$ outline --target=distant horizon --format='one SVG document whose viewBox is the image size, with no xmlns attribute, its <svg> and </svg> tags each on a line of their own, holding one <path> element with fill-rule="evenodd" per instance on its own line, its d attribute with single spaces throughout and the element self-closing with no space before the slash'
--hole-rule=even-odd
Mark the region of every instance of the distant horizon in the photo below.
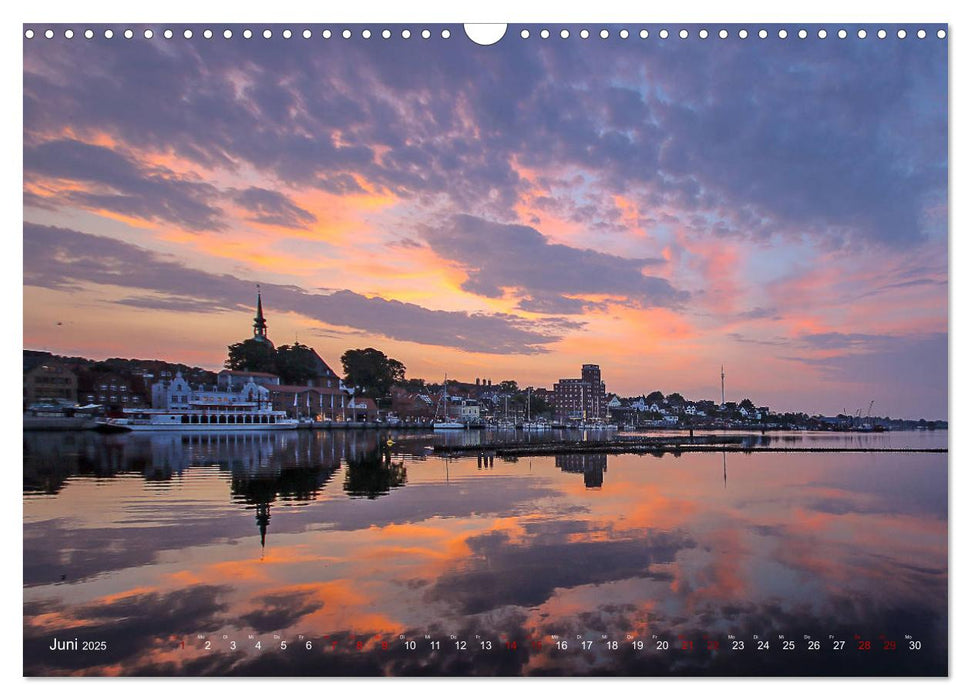
<svg viewBox="0 0 971 700">
<path fill-rule="evenodd" d="M 418 376 L 483 376 L 548 386 L 588 362 L 599 363 L 611 391 L 634 396 L 646 385 L 693 395 L 718 395 L 719 367 L 726 366 L 728 392 L 774 408 L 832 415 L 870 405 L 886 416 L 948 416 L 947 42 L 938 40 L 701 40 L 621 39 L 613 26 L 608 40 L 523 40 L 514 26 L 496 46 L 478 48 L 459 33 L 405 41 L 351 39 L 185 40 L 24 40 L 24 344 L 82 357 L 156 356 L 202 367 L 221 366 L 226 346 L 247 337 L 260 284 L 272 340 L 282 344 L 296 337 L 332 362 L 346 348 L 376 346 Z"/>
</svg>

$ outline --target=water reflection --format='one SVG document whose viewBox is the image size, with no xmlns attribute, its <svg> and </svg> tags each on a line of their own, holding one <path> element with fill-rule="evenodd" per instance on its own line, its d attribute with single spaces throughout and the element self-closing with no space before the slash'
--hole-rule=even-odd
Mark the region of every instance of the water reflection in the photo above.
<svg viewBox="0 0 971 700">
<path fill-rule="evenodd" d="M 583 474 L 585 487 L 596 489 L 603 487 L 604 473 L 607 468 L 607 454 L 568 454 L 555 456 L 555 464 L 557 468 L 565 472 Z"/>
<path fill-rule="evenodd" d="M 775 675 L 936 675 L 947 671 L 947 458 L 939 454 L 763 454 L 685 453 L 680 456 L 592 455 L 499 459 L 484 455 L 444 460 L 427 454 L 432 435 L 291 432 L 259 436 L 105 436 L 78 434 L 24 436 L 24 656 L 26 673 L 300 675 L 524 674 Z M 922 651 L 812 653 L 805 639 L 904 643 L 907 634 L 923 643 Z M 771 653 L 706 649 L 708 639 L 779 639 L 780 634 L 800 644 L 787 656 L 776 643 Z M 52 638 L 76 637 L 108 641 L 104 655 L 60 655 L 49 650 Z M 426 645 L 425 634 L 442 642 L 494 643 L 466 654 L 403 645 L 406 639 Z M 636 641 L 677 646 L 666 652 L 632 647 Z M 551 634 L 572 642 L 569 650 L 557 649 Z"/>
<path fill-rule="evenodd" d="M 389 493 L 393 489 L 404 485 L 407 474 L 403 461 L 393 462 L 390 447 L 382 447 L 358 454 L 350 458 L 347 463 L 343 488 L 350 497 L 364 497 L 372 500 Z"/>
</svg>

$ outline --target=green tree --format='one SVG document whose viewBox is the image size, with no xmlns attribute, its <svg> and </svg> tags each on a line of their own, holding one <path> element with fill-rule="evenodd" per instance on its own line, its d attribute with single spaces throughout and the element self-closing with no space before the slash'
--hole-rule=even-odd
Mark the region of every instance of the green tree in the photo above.
<svg viewBox="0 0 971 700">
<path fill-rule="evenodd" d="M 275 361 L 276 371 L 279 375 L 283 384 L 302 385 L 316 376 L 317 369 L 312 349 L 295 341 L 293 345 L 283 345 L 277 348 Z"/>
<path fill-rule="evenodd" d="M 516 381 L 512 380 L 505 380 L 500 382 L 498 386 L 501 392 L 510 393 L 514 393 L 518 392 L 518 385 Z"/>
<path fill-rule="evenodd" d="M 340 357 L 345 377 L 344 382 L 365 396 L 376 398 L 387 396 L 393 384 L 403 381 L 405 377 L 405 364 L 388 357 L 382 352 L 373 348 L 348 350 Z"/>
<path fill-rule="evenodd" d="M 742 400 L 739 404 L 739 408 L 743 408 L 747 411 L 752 411 L 756 409 L 753 403 L 750 399 L 747 398 Z"/>
<path fill-rule="evenodd" d="M 684 404 L 685 400 L 683 396 L 679 393 L 675 392 L 667 396 L 667 400 L 669 404 L 675 405 L 680 404 Z"/>
<path fill-rule="evenodd" d="M 646 403 L 650 404 L 653 403 L 660 403 L 664 401 L 665 397 L 663 393 L 659 391 L 652 391 L 645 399 Z"/>
<path fill-rule="evenodd" d="M 255 340 L 253 338 L 228 346 L 228 357 L 224 365 L 227 369 L 257 372 L 263 372 L 276 373 L 276 353 L 268 343 Z"/>
</svg>

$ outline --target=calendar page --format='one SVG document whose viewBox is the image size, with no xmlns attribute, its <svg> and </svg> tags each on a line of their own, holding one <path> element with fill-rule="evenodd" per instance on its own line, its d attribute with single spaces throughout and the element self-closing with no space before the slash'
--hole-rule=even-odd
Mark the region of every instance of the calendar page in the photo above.
<svg viewBox="0 0 971 700">
<path fill-rule="evenodd" d="M 27 676 L 363 676 L 940 677 L 948 674 L 948 25 L 939 23 L 825 24 L 27 24 L 23 33 L 23 672 Z"/>
</svg>

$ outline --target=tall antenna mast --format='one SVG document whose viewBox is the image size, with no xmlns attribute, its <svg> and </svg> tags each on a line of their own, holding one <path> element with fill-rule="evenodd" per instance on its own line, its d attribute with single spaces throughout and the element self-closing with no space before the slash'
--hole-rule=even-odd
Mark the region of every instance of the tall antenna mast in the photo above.
<svg viewBox="0 0 971 700">
<path fill-rule="evenodd" d="M 721 404 L 724 405 L 725 403 L 725 377 L 724 364 L 721 367 Z"/>
</svg>

